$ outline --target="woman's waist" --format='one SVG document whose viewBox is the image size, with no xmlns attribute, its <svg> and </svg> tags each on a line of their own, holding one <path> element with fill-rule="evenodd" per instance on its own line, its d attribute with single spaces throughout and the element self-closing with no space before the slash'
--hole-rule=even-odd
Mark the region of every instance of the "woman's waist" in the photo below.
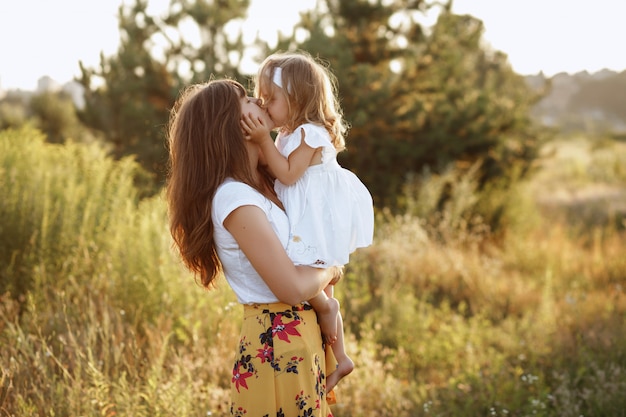
<svg viewBox="0 0 626 417">
<path fill-rule="evenodd" d="M 244 318 L 252 316 L 258 316 L 259 314 L 263 314 L 292 312 L 297 312 L 300 314 L 307 311 L 313 312 L 313 309 L 311 305 L 305 302 L 293 306 L 282 302 L 277 302 L 275 303 L 265 303 L 243 304 L 244 310 Z"/>
</svg>

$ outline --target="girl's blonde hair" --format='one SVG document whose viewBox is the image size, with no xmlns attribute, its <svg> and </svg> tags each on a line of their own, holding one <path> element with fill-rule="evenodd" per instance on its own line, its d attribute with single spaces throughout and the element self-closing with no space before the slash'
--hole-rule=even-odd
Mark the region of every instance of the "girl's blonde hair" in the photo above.
<svg viewBox="0 0 626 417">
<path fill-rule="evenodd" d="M 273 89 L 278 88 L 273 82 L 274 77 L 279 75 L 283 91 L 287 98 L 289 119 L 281 129 L 292 133 L 300 124 L 311 123 L 325 127 L 337 152 L 345 150 L 345 137 L 348 127 L 344 120 L 338 97 L 336 78 L 329 68 L 305 52 L 298 52 L 284 53 L 280 52 L 271 55 L 263 61 L 257 75 L 255 85 L 255 95 L 265 101 L 271 96 Z M 277 68 L 281 68 L 278 75 Z"/>
</svg>

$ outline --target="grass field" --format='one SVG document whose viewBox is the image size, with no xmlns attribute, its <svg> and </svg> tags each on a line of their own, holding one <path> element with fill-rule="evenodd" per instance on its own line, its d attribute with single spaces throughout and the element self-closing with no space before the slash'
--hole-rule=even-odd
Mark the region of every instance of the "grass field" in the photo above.
<svg viewBox="0 0 626 417">
<path fill-rule="evenodd" d="M 591 139 L 572 137 L 550 142 L 533 178 L 506 190 L 477 193 L 471 177 L 458 182 L 452 204 L 435 213 L 432 202 L 441 190 L 442 177 L 423 178 L 418 188 L 407 187 L 405 214 L 378 213 L 374 245 L 355 254 L 337 290 L 346 324 L 348 350 L 357 367 L 337 388 L 339 403 L 333 407 L 334 416 L 626 416 L 626 223 L 626 144 L 609 138 Z M 45 144 L 37 131 L 27 129 L 0 132 L 0 363 L 0 416 L 227 416 L 232 353 L 237 341 L 241 310 L 224 282 L 211 293 L 200 288 L 172 252 L 163 197 L 140 199 L 131 179 L 137 167 L 132 160 L 112 161 L 96 146 Z M 476 213 L 488 214 L 491 206 L 503 206 L 500 231 L 491 231 Z"/>
</svg>

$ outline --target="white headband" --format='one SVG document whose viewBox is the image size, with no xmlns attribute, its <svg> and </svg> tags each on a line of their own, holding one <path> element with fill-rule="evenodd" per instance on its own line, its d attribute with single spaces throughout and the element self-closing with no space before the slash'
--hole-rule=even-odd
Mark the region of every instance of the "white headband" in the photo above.
<svg viewBox="0 0 626 417">
<path fill-rule="evenodd" d="M 277 67 L 274 69 L 274 73 L 272 78 L 272 82 L 281 88 L 283 87 L 282 84 L 282 69 L 281 67 Z"/>
<path fill-rule="evenodd" d="M 272 82 L 278 86 L 278 87 L 283 88 L 282 81 L 282 68 L 280 67 L 275 67 L 274 69 L 274 73 L 272 78 Z M 288 92 L 291 92 L 291 86 L 292 85 L 288 84 L 287 89 Z"/>
</svg>

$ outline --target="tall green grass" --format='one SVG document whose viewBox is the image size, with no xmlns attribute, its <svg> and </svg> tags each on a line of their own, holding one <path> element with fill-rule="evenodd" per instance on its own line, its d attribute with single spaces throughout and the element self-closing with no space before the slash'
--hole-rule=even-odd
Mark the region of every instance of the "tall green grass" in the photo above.
<svg viewBox="0 0 626 417">
<path fill-rule="evenodd" d="M 3 391 L 1 409 L 13 415 L 193 415 L 195 405 L 208 409 L 214 403 L 198 400 L 204 396 L 212 398 L 222 389 L 209 391 L 204 387 L 227 386 L 229 369 L 213 359 L 219 366 L 205 369 L 204 356 L 230 357 L 228 342 L 235 338 L 237 317 L 227 309 L 234 301 L 226 291 L 206 295 L 182 267 L 171 250 L 164 202 L 160 197 L 139 201 L 132 181 L 138 167 L 132 160 L 113 161 L 97 146 L 44 144 L 42 134 L 33 130 L 3 131 L 0 141 L 0 181 L 3 197 L 0 209 L 2 217 L 0 274 L 2 291 L 1 324 Z M 226 396 L 219 395 L 220 405 Z"/>
<path fill-rule="evenodd" d="M 560 175 L 562 187 L 573 177 L 561 170 L 563 160 L 551 156 L 533 183 L 478 192 L 472 172 L 461 175 L 452 171 L 439 177 L 427 173 L 407 184 L 404 215 L 378 212 L 375 245 L 356 252 L 336 290 L 344 313 L 348 351 L 357 364 L 354 372 L 339 383 L 335 416 L 624 416 L 626 408 L 626 256 L 626 242 L 620 221 L 597 223 L 570 214 L 571 207 L 560 201 L 546 201 L 544 193 L 555 195 L 559 183 L 548 180 Z M 241 311 L 224 282 L 211 293 L 200 288 L 172 251 L 163 196 L 141 199 L 132 181 L 140 168 L 130 159 L 115 161 L 96 145 L 47 145 L 38 131 L 27 128 L 0 132 L 0 368 L 0 416 L 227 416 L 232 353 L 237 340 Z M 620 184 L 621 165 L 606 162 L 624 157 L 626 151 L 611 142 L 585 148 L 585 161 L 572 161 L 578 181 L 601 186 Z M 496 214 L 503 229 L 495 235 L 484 223 Z M 452 197 L 451 205 L 436 206 L 443 192 Z M 444 190 L 443 183 L 457 185 Z"/>
</svg>

